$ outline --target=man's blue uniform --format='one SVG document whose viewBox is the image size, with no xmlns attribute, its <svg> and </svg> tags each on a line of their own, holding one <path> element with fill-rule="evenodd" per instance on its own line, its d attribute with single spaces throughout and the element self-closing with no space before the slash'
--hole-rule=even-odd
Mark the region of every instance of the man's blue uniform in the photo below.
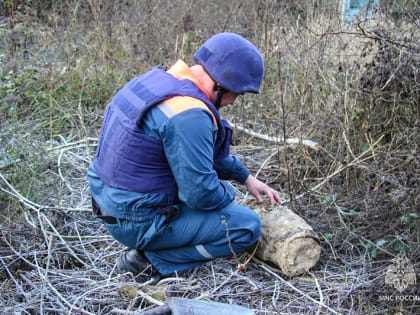
<svg viewBox="0 0 420 315">
<path fill-rule="evenodd" d="M 117 224 L 104 223 L 111 235 L 125 246 L 141 250 L 154 267 L 164 276 L 192 268 L 214 258 L 232 255 L 232 251 L 240 253 L 256 243 L 260 235 L 260 221 L 258 215 L 249 209 L 233 202 L 235 195 L 232 186 L 224 180 L 230 179 L 244 183 L 250 173 L 237 158 L 229 154 L 226 149 L 230 143 L 229 134 L 223 130 L 224 126 L 217 111 L 211 105 L 209 97 L 184 62 L 178 61 L 167 73 L 180 80 L 187 80 L 191 90 L 191 96 L 186 93 L 170 97 L 148 109 L 139 121 L 130 113 L 123 116 L 118 112 L 137 101 L 135 97 L 125 97 L 123 107 L 110 103 L 101 131 L 101 137 L 96 158 L 89 166 L 88 175 L 92 197 L 104 214 L 117 218 Z M 158 145 L 130 146 L 130 139 L 138 136 Z M 175 206 L 178 210 L 178 215 L 169 222 L 163 213 L 168 206 Z M 121 146 L 126 146 L 125 150 L 118 151 Z M 149 155 L 147 159 L 143 159 L 142 155 Z M 125 177 L 123 172 L 129 170 Z M 114 135 L 122 131 L 122 135 Z M 110 125 L 111 120 L 117 121 Z"/>
</svg>

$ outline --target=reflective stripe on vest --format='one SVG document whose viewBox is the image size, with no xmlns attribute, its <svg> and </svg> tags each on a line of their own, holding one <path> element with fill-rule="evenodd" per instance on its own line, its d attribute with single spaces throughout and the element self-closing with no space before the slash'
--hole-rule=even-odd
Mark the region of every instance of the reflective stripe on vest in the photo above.
<svg viewBox="0 0 420 315">
<path fill-rule="evenodd" d="M 190 109 L 195 108 L 199 108 L 203 109 L 207 111 L 211 114 L 213 118 L 213 122 L 215 126 L 215 130 L 217 130 L 217 120 L 213 114 L 204 103 L 197 99 L 192 97 L 186 96 L 177 96 L 164 101 L 157 106 L 169 119 L 178 114 Z"/>
</svg>

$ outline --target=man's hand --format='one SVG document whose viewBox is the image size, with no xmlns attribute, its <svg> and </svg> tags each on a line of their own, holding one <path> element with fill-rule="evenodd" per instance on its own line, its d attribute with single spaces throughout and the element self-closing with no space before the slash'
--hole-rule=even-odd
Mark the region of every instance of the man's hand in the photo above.
<svg viewBox="0 0 420 315">
<path fill-rule="evenodd" d="M 263 198 L 262 195 L 264 195 L 268 197 L 270 201 L 270 204 L 273 205 L 277 203 L 280 204 L 282 203 L 281 197 L 279 195 L 277 191 L 271 188 L 267 185 L 254 177 L 251 175 L 249 175 L 245 182 L 245 184 L 249 193 L 253 195 L 256 199 L 258 203 L 259 203 L 263 202 Z"/>
</svg>

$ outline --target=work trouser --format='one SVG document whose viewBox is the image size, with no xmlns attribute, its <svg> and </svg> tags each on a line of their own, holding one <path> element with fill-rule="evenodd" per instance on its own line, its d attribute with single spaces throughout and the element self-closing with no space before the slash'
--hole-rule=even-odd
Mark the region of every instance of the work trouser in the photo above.
<svg viewBox="0 0 420 315">
<path fill-rule="evenodd" d="M 142 250 L 147 258 L 158 271 L 164 276 L 194 268 L 214 258 L 230 256 L 234 253 L 238 254 L 243 252 L 257 242 L 260 236 L 261 228 L 259 216 L 253 211 L 239 204 L 232 203 L 225 208 L 215 211 L 202 211 L 190 208 L 184 204 L 178 205 L 178 215 L 170 221 L 164 213 L 157 215 L 149 221 L 139 222 L 124 220 L 119 220 L 110 223 L 104 222 L 110 234 L 117 240 L 128 247 Z"/>
</svg>

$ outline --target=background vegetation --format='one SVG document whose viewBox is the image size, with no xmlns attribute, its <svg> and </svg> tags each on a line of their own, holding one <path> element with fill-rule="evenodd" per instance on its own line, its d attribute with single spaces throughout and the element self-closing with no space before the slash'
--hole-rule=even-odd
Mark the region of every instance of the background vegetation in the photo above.
<svg viewBox="0 0 420 315">
<path fill-rule="evenodd" d="M 323 252 L 320 263 L 314 271 L 316 282 L 303 286 L 304 279 L 289 279 L 307 297 L 316 296 L 320 303 L 305 304 L 297 290 L 289 291 L 270 275 L 260 278 L 250 276 L 261 271 L 256 264 L 248 277 L 261 290 L 252 301 L 243 300 L 242 294 L 217 295 L 210 286 L 207 297 L 215 300 L 236 302 L 255 309 L 262 314 L 331 312 L 344 313 L 415 313 L 419 301 L 383 301 L 380 296 L 396 294 L 395 289 L 384 284 L 385 271 L 395 257 L 406 256 L 417 269 L 420 191 L 419 182 L 419 11 L 418 2 L 413 0 L 383 0 L 373 16 L 361 16 L 351 25 L 342 24 L 342 1 L 277 0 L 251 1 L 178 1 L 34 0 L 5 0 L 0 2 L 0 209 L 1 220 L 0 257 L 1 306 L 8 311 L 59 313 L 76 311 L 106 313 L 115 307 L 136 309 L 145 307 L 144 297 L 123 298 L 105 290 L 115 257 L 120 249 L 90 216 L 88 188 L 85 177 L 86 166 L 93 155 L 104 108 L 112 95 L 128 80 L 153 66 L 169 66 L 180 58 L 192 64 L 191 55 L 205 39 L 215 33 L 227 30 L 241 34 L 257 45 L 265 56 L 266 68 L 263 94 L 242 97 L 235 106 L 223 110 L 223 114 L 237 125 L 277 138 L 277 142 L 261 140 L 239 130 L 235 132 L 235 150 L 254 173 L 280 191 L 291 208 L 312 224 L 322 240 Z M 215 288 L 235 287 L 244 276 L 227 277 L 233 261 L 221 260 Z M 291 137 L 314 140 L 322 146 L 319 151 L 304 146 L 286 146 L 282 140 Z M 187 279 L 199 278 L 205 288 L 210 265 L 186 275 Z M 108 300 L 92 302 L 85 289 L 100 288 Z M 70 288 L 60 288 L 66 276 L 85 279 Z M 203 292 L 192 291 L 193 283 L 187 282 L 182 288 L 193 297 L 204 297 Z M 416 286 L 407 289 L 406 294 L 419 297 Z M 245 194 L 242 187 L 237 187 L 239 197 Z M 278 290 L 288 292 L 287 296 L 280 296 Z M 112 281 L 116 286 L 125 284 Z"/>
</svg>

